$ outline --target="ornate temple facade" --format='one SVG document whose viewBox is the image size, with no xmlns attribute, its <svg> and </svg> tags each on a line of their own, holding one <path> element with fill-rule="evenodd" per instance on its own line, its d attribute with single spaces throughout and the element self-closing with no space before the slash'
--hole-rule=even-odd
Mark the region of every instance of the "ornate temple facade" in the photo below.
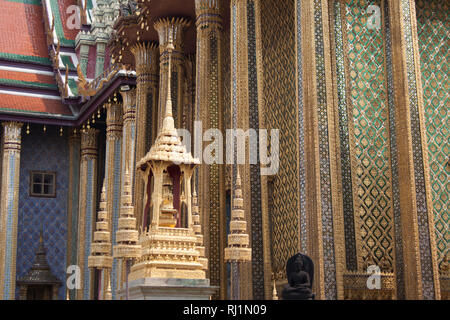
<svg viewBox="0 0 450 320">
<path fill-rule="evenodd" d="M 315 270 L 313 289 L 316 299 L 450 299 L 449 175 L 450 171 L 449 96 L 450 2 L 440 0 L 0 0 L 0 115 L 1 127 L 0 189 L 0 299 L 20 299 L 46 296 L 61 299 L 128 299 L 128 284 L 143 278 L 191 279 L 208 286 L 213 299 L 273 299 L 286 282 L 286 261 L 299 251 L 313 259 Z M 40 264 L 46 267 L 30 282 L 28 278 Z M 244 133 L 244 144 L 232 134 L 240 130 Z M 48 284 L 39 292 L 37 285 Z"/>
</svg>

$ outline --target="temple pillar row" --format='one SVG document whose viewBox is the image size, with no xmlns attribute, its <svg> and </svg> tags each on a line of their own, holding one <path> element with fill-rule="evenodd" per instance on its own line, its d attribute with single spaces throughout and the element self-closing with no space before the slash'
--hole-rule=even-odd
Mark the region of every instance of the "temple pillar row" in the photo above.
<svg viewBox="0 0 450 320">
<path fill-rule="evenodd" d="M 20 172 L 21 134 L 22 123 L 14 122 L 7 122 L 2 123 L 3 127 L 2 152 L 3 156 L 2 169 L 1 175 L 2 179 L 0 210 L 0 299 L 5 300 L 11 300 L 15 299 L 16 278 L 16 260 L 17 238 L 18 212 Z"/>
</svg>

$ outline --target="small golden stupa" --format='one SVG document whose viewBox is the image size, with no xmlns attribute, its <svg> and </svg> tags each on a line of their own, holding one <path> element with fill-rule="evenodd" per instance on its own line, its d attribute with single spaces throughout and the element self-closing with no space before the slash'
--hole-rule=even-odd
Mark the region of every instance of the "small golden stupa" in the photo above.
<svg viewBox="0 0 450 320">
<path fill-rule="evenodd" d="M 132 204 L 132 198 L 131 181 L 129 173 L 127 169 L 124 176 L 124 182 L 122 194 L 122 201 L 120 215 L 118 222 L 118 228 L 116 232 L 116 244 L 113 249 L 113 254 L 114 258 L 126 260 L 139 258 L 141 254 L 141 246 L 137 244 L 139 236 L 138 232 L 136 229 L 137 224 L 136 219 L 134 216 L 134 207 Z"/>
<path fill-rule="evenodd" d="M 131 272 L 129 276 L 130 281 L 147 278 L 198 279 L 205 279 L 205 272 L 202 257 L 203 253 L 197 247 L 197 238 L 195 234 L 192 214 L 191 191 L 191 180 L 194 168 L 200 161 L 187 152 L 175 128 L 172 113 L 172 105 L 170 85 L 171 72 L 169 71 L 168 84 L 167 100 L 164 120 L 156 140 L 147 155 L 138 162 L 137 167 L 142 173 L 146 184 L 151 183 L 150 214 L 150 226 L 140 235 L 139 243 L 142 247 L 142 255 L 131 268 Z M 187 225 L 184 229 L 177 225 L 179 212 L 174 202 L 180 201 L 179 196 L 174 200 L 174 186 L 183 184 L 184 194 L 187 209 L 186 216 Z M 171 53 L 173 49 L 173 44 L 169 42 L 169 70 L 171 69 Z"/>
<path fill-rule="evenodd" d="M 247 233 L 247 223 L 245 220 L 245 213 L 243 203 L 241 184 L 241 179 L 239 169 L 237 169 L 236 187 L 233 202 L 233 207 L 230 225 L 230 232 L 228 236 L 228 247 L 224 251 L 224 260 L 231 262 L 240 262 L 251 261 L 252 251 L 249 245 L 249 236 Z"/>
<path fill-rule="evenodd" d="M 105 269 L 111 269 L 112 267 L 113 259 L 111 255 L 111 247 L 109 227 L 108 216 L 106 209 L 106 192 L 105 183 L 103 183 L 100 202 L 99 206 L 100 210 L 99 209 L 96 225 L 96 230 L 94 233 L 93 241 L 91 244 L 91 252 L 88 258 L 88 267 L 102 270 Z"/>
</svg>

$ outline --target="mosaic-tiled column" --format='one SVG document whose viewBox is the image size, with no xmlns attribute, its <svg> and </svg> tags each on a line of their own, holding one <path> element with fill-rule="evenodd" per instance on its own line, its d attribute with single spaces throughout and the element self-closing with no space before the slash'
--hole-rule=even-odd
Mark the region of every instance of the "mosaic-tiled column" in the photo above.
<svg viewBox="0 0 450 320">
<path fill-rule="evenodd" d="M 336 110 L 333 99 L 332 70 L 328 17 L 328 1 L 314 0 L 296 0 L 295 10 L 296 14 L 297 81 L 299 156 L 299 165 L 298 170 L 300 186 L 299 209 L 300 249 L 314 260 L 315 270 L 313 289 L 317 299 L 343 299 L 343 278 L 344 258 L 343 227 L 342 214 L 339 203 L 340 194 L 337 175 L 336 132 L 335 124 Z"/>
<path fill-rule="evenodd" d="M 396 135 L 400 204 L 400 214 L 394 217 L 395 221 L 396 261 L 395 269 L 397 280 L 397 294 L 400 298 L 413 299 L 440 299 L 440 289 L 438 268 L 437 263 L 431 189 L 429 176 L 428 153 L 426 137 L 422 83 L 420 68 L 420 57 L 418 47 L 417 20 L 414 0 L 401 0 L 397 1 L 389 1 L 390 22 L 391 26 L 394 94 L 395 110 L 394 118 L 395 130 L 390 133 Z"/>
<path fill-rule="evenodd" d="M 81 148 L 80 150 L 81 136 L 77 129 L 73 129 L 70 134 L 69 139 L 69 178 L 68 199 L 67 220 L 68 224 L 67 229 L 67 266 L 73 265 L 77 265 L 77 254 L 78 224 L 79 192 L 80 164 Z M 70 293 L 70 299 L 75 299 L 77 291 L 73 290 Z"/>
<path fill-rule="evenodd" d="M 132 191 L 134 184 L 135 165 L 136 163 L 135 153 L 136 125 L 136 89 L 132 89 L 132 90 L 121 92 L 123 103 L 123 121 L 122 154 L 121 172 L 122 172 L 121 182 L 122 194 L 125 181 L 125 175 L 128 171 L 128 176 Z M 123 283 L 125 283 L 126 276 L 124 263 L 120 263 L 119 273 L 120 279 L 116 290 L 120 290 Z"/>
<path fill-rule="evenodd" d="M 264 120 L 262 116 L 263 96 L 262 72 L 263 66 L 261 58 L 262 47 L 261 38 L 261 26 L 264 22 L 261 12 L 262 1 L 257 0 L 232 0 L 231 5 L 231 93 L 231 125 L 233 129 L 255 130 L 257 137 L 251 137 L 245 149 L 246 161 L 241 170 L 245 209 L 249 213 L 248 221 L 252 250 L 252 261 L 244 271 L 240 288 L 245 299 L 264 299 L 270 297 L 271 291 L 270 278 L 271 274 L 270 259 L 270 251 L 268 241 L 268 236 L 266 177 L 261 176 L 259 129 L 264 128 Z M 232 189 L 234 193 L 236 175 L 236 165 L 233 169 Z M 238 149 L 235 144 L 233 157 L 236 161 Z"/>
<path fill-rule="evenodd" d="M 0 299 L 9 300 L 15 298 L 16 278 L 16 259 L 17 237 L 18 212 L 19 190 L 21 139 L 21 133 L 22 123 L 14 122 L 6 122 L 1 124 L 3 125 L 3 139 L 2 143 L 3 147 L 2 183 L 0 209 Z"/>
<path fill-rule="evenodd" d="M 98 139 L 97 141 L 99 131 L 93 128 L 81 130 L 81 149 L 79 203 L 78 230 L 78 239 L 77 262 L 80 269 L 80 278 L 81 288 L 77 292 L 77 300 L 88 300 L 92 298 L 92 294 L 93 278 L 88 267 L 88 256 L 89 256 L 96 217 L 97 201 L 97 185 Z"/>
<path fill-rule="evenodd" d="M 203 134 L 210 129 L 219 129 L 223 134 L 223 116 L 224 112 L 222 96 L 223 92 L 222 77 L 222 17 L 218 1 L 212 1 L 196 0 L 197 51 L 196 74 L 196 108 L 194 117 L 196 121 L 201 121 L 203 132 L 192 132 L 195 140 L 202 141 Z M 204 229 L 204 237 L 209 264 L 209 277 L 212 285 L 220 286 L 219 296 L 226 299 L 226 265 L 223 259 L 223 249 L 225 245 L 225 226 L 224 222 L 225 212 L 224 166 L 216 163 L 205 163 L 204 158 L 202 164 L 198 169 L 198 188 L 200 215 Z M 205 143 L 200 150 L 194 150 L 196 157 L 203 158 L 201 153 L 209 143 Z"/>
<path fill-rule="evenodd" d="M 135 151 L 136 161 L 139 161 L 149 150 L 156 137 L 158 98 L 158 88 L 159 68 L 158 64 L 159 58 L 158 49 L 158 45 L 154 43 L 137 43 L 132 49 L 135 59 L 137 79 L 136 92 L 136 124 Z M 143 215 L 144 183 L 141 177 L 135 175 L 134 182 L 134 195 L 133 195 L 135 210 L 135 218 L 136 216 L 139 229 L 141 225 Z"/>
<path fill-rule="evenodd" d="M 124 182 L 123 178 L 127 169 L 130 175 L 130 182 L 133 187 L 136 158 L 135 159 L 136 119 L 136 91 L 137 90 L 133 89 L 125 92 L 121 92 L 123 103 L 123 134 L 122 141 L 123 139 L 122 148 L 122 186 Z"/>
<path fill-rule="evenodd" d="M 111 243 L 115 246 L 116 234 L 120 210 L 121 188 L 122 162 L 121 163 L 122 150 L 123 109 L 122 105 L 117 103 L 106 104 L 107 113 L 106 120 L 107 125 L 106 130 L 106 163 L 105 165 L 106 209 L 108 213 L 108 220 L 110 223 Z M 116 259 L 113 263 L 111 274 L 111 282 L 112 298 L 115 299 L 116 291 L 118 284 L 118 264 Z M 103 293 L 107 291 L 107 287 L 108 281 L 104 281 Z"/>
<path fill-rule="evenodd" d="M 184 18 L 175 18 L 164 18 L 160 19 L 155 23 L 154 27 L 157 31 L 159 36 L 160 66 L 160 87 L 159 98 L 158 121 L 158 132 L 162 124 L 165 110 L 167 95 L 168 66 L 169 56 L 168 46 L 169 42 L 173 43 L 174 48 L 171 55 L 172 59 L 171 92 L 172 97 L 173 117 L 175 121 L 175 126 L 181 129 L 182 119 L 182 113 L 181 109 L 184 103 L 184 101 L 185 69 L 184 37 L 186 28 L 190 26 L 190 22 Z"/>
</svg>

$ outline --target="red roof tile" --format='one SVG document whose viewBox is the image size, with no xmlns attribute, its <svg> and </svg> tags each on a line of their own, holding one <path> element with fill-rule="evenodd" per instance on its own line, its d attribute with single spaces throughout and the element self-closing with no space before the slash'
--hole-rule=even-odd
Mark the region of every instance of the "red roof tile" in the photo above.
<svg viewBox="0 0 450 320">
<path fill-rule="evenodd" d="M 0 1 L 0 52 L 19 55 L 42 57 L 48 58 L 48 50 L 46 42 L 46 38 L 43 19 L 43 9 L 41 5 L 30 4 L 26 4 L 18 2 Z"/>
<path fill-rule="evenodd" d="M 4 94 L 0 94 L 0 109 L 7 109 L 19 111 L 37 112 L 44 113 L 56 114 L 65 115 L 72 115 L 70 109 L 66 106 L 64 106 L 60 100 L 46 99 L 42 98 L 21 96 L 16 95 Z"/>
<path fill-rule="evenodd" d="M 0 79 L 8 79 L 21 81 L 25 81 L 50 84 L 55 84 L 55 80 L 54 76 L 30 73 L 22 72 L 10 71 L 0 70 Z"/>
</svg>

